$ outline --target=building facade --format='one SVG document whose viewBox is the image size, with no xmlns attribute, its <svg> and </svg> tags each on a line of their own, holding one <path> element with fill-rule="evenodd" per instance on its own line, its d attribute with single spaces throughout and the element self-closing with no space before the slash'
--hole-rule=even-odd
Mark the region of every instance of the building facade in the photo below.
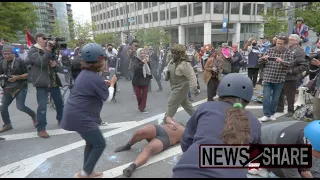
<svg viewBox="0 0 320 180">
<path fill-rule="evenodd" d="M 68 22 L 70 35 L 71 40 L 73 40 L 75 37 L 74 27 L 73 12 L 71 6 L 71 4 L 67 4 L 66 3 L 67 7 Z"/>
<path fill-rule="evenodd" d="M 67 8 L 66 2 L 52 2 L 55 9 L 55 17 L 57 21 L 58 19 L 60 29 L 61 29 L 63 33 L 64 31 L 64 35 L 62 35 L 66 38 L 67 42 L 70 38 L 69 25 L 68 17 Z"/>
<path fill-rule="evenodd" d="M 115 32 L 123 34 L 138 29 L 156 27 L 162 27 L 171 33 L 172 37 L 172 43 L 188 44 L 193 43 L 200 45 L 211 43 L 215 46 L 219 45 L 227 41 L 243 45 L 245 41 L 253 35 L 257 38 L 263 34 L 263 28 L 261 28 L 262 18 L 259 14 L 266 11 L 264 2 L 231 2 L 229 11 L 228 38 L 227 33 L 222 30 L 222 24 L 228 17 L 228 2 L 117 2 L 90 2 L 92 22 L 98 27 L 96 33 L 100 33 Z"/>
</svg>

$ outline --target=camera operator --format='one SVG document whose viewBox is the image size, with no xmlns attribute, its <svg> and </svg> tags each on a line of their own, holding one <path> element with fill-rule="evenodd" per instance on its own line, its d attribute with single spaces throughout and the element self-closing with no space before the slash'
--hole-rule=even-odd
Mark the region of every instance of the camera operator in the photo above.
<svg viewBox="0 0 320 180">
<path fill-rule="evenodd" d="M 107 49 L 106 53 L 107 57 L 107 64 L 109 69 L 108 70 L 109 72 L 113 71 L 117 72 L 119 67 L 116 67 L 117 65 L 118 58 L 117 57 L 117 53 L 114 49 L 112 44 L 107 44 Z M 118 86 L 117 88 L 117 83 L 115 83 L 114 88 L 115 88 L 115 92 L 114 93 L 111 101 L 115 103 L 116 103 L 116 98 L 115 100 L 117 90 Z M 110 73 L 110 78 L 112 78 L 111 74 Z M 119 66 L 119 62 L 118 61 L 118 66 Z"/>
<path fill-rule="evenodd" d="M 15 57 L 14 51 L 14 47 L 9 45 L 4 45 L 2 50 L 4 59 L 0 64 L 0 79 L 2 82 L 3 91 L 1 111 L 1 116 L 4 123 L 3 127 L 0 131 L 0 133 L 13 129 L 11 123 L 8 108 L 14 99 L 16 99 L 16 103 L 17 109 L 28 114 L 32 118 L 34 127 L 37 123 L 36 118 L 36 113 L 32 110 L 29 107 L 25 106 L 25 101 L 27 94 L 27 82 L 28 76 L 27 69 L 23 60 Z"/>
<path fill-rule="evenodd" d="M 64 73 L 62 68 L 57 62 L 55 58 L 55 51 L 54 53 L 56 42 L 54 41 L 48 41 L 48 38 L 42 33 L 38 33 L 35 37 L 37 43 L 32 46 L 28 54 L 28 59 L 26 63 L 31 65 L 31 77 L 33 84 L 36 88 L 37 92 L 37 103 L 38 101 L 37 118 L 38 122 L 37 126 L 38 136 L 42 138 L 49 138 L 49 135 L 46 131 L 47 120 L 46 117 L 48 95 L 49 91 L 55 104 L 57 113 L 56 119 L 58 120 L 59 125 L 62 118 L 63 104 L 61 92 L 59 86 L 61 87 L 61 82 L 57 73 L 58 72 Z"/>
<path fill-rule="evenodd" d="M 318 71 L 316 76 L 313 78 L 317 78 L 315 79 L 316 85 L 316 91 L 317 91 L 313 101 L 313 115 L 314 119 L 320 119 L 320 71 Z M 320 68 L 320 52 L 318 52 L 316 56 L 312 59 L 311 64 L 316 67 Z"/>
</svg>

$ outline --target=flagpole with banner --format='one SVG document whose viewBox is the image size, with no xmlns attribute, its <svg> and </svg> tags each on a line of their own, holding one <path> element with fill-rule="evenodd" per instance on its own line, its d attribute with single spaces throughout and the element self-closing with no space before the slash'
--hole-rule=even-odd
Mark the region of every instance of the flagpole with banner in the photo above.
<svg viewBox="0 0 320 180">
<path fill-rule="evenodd" d="M 26 35 L 26 39 L 28 47 L 31 47 L 35 42 L 34 38 L 31 34 L 27 27 L 25 27 Z"/>
</svg>

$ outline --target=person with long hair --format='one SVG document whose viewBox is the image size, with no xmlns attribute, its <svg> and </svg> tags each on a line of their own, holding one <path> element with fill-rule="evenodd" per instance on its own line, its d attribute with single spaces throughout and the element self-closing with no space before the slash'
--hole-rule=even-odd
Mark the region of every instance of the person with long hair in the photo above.
<svg viewBox="0 0 320 180">
<path fill-rule="evenodd" d="M 220 81 L 222 77 L 223 63 L 222 53 L 222 49 L 220 48 L 216 50 L 215 56 L 213 59 L 212 57 L 210 58 L 209 59 L 205 65 L 205 69 L 203 78 L 205 83 L 207 84 L 207 101 L 213 101 L 213 99 L 216 95 L 216 92 Z"/>
<path fill-rule="evenodd" d="M 151 78 L 152 78 L 151 71 L 151 67 L 146 56 L 145 50 L 143 48 L 139 48 L 137 51 L 137 56 L 134 56 L 132 60 L 133 70 L 134 71 L 133 76 L 132 85 L 133 85 L 138 104 L 138 110 L 143 113 L 145 114 L 149 113 L 145 110 L 147 100 L 148 90 Z"/>
<path fill-rule="evenodd" d="M 246 178 L 248 170 L 243 168 L 239 169 L 221 168 L 199 168 L 199 144 L 243 145 L 252 144 L 261 144 L 261 124 L 251 112 L 245 110 L 245 108 L 249 103 L 253 95 L 253 85 L 251 80 L 247 76 L 236 73 L 231 73 L 223 77 L 218 87 L 218 93 L 219 97 L 218 101 L 212 101 L 202 104 L 193 114 L 187 122 L 186 127 L 181 140 L 181 148 L 183 153 L 179 161 L 173 169 L 173 178 Z"/>
<path fill-rule="evenodd" d="M 100 44 L 90 43 L 84 46 L 81 51 L 81 56 L 83 61 L 81 65 L 82 70 L 75 81 L 72 89 L 64 107 L 64 111 L 60 127 L 68 131 L 76 131 L 85 140 L 86 144 L 84 151 L 84 160 L 83 169 L 75 174 L 75 178 L 96 178 L 104 176 L 102 172 L 94 172 L 93 170 L 96 164 L 103 152 L 106 146 L 106 143 L 97 123 L 100 118 L 100 113 L 103 105 L 103 101 L 107 101 L 110 102 L 113 96 L 114 90 L 114 84 L 118 81 L 115 75 L 111 81 L 104 79 L 96 73 L 102 71 L 105 66 L 105 59 L 104 61 L 105 52 Z"/>
</svg>

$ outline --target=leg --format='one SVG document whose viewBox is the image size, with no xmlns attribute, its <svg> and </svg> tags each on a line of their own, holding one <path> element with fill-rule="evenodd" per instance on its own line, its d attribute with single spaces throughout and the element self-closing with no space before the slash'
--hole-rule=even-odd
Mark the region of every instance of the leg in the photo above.
<svg viewBox="0 0 320 180">
<path fill-rule="evenodd" d="M 25 104 L 25 102 L 27 94 L 27 88 L 25 89 L 23 89 L 17 94 L 16 99 L 16 105 L 17 109 L 23 112 L 24 112 L 29 115 L 32 119 L 34 122 L 36 119 L 36 113 L 28 107 Z"/>
<path fill-rule="evenodd" d="M 270 105 L 271 103 L 270 107 L 271 107 L 270 109 L 271 115 L 274 115 L 276 110 L 280 95 L 283 88 L 284 83 L 274 83 L 273 86 L 273 90 L 271 102 Z"/>
<path fill-rule="evenodd" d="M 148 88 L 149 86 L 142 86 L 141 88 L 142 92 L 141 99 L 141 103 L 139 109 L 141 112 L 145 111 L 147 100 L 148 92 Z M 149 85 L 152 83 L 150 81 L 150 84 Z"/>
<path fill-rule="evenodd" d="M 12 102 L 14 98 L 9 94 L 5 93 L 2 97 L 1 115 L 1 116 L 4 123 L 4 125 L 2 129 L 1 128 L 0 133 L 5 132 L 12 129 L 11 121 L 10 118 L 8 108 L 9 106 Z"/>
<path fill-rule="evenodd" d="M 98 129 L 95 130 L 87 132 L 79 132 L 79 133 L 86 142 L 86 143 L 88 147 L 86 152 L 85 150 L 85 157 L 86 161 L 85 161 L 83 169 L 87 175 L 87 176 L 91 176 L 89 175 L 93 174 L 93 170 L 96 164 L 104 150 L 106 146 L 106 143 L 104 138 L 100 130 Z"/>
<path fill-rule="evenodd" d="M 138 142 L 139 142 L 145 139 L 148 141 L 149 141 L 156 137 L 156 129 L 154 125 L 150 124 L 149 124 L 137 130 L 126 145 L 119 147 L 116 148 L 114 152 L 119 152 L 131 149 L 131 146 Z"/>
<path fill-rule="evenodd" d="M 186 97 L 184 101 L 182 101 L 181 105 L 187 113 L 191 116 L 194 112 L 195 110 L 193 106 L 192 105 L 192 104 L 187 97 Z"/>
<path fill-rule="evenodd" d="M 138 104 L 138 108 L 141 112 L 142 110 L 140 109 L 141 105 L 141 101 L 142 97 L 141 88 L 140 86 L 134 86 L 134 90 L 136 95 L 136 97 Z"/>
<path fill-rule="evenodd" d="M 248 74 L 249 80 L 250 78 L 253 82 L 253 72 L 254 72 L 253 68 L 248 68 Z"/>
<path fill-rule="evenodd" d="M 284 89 L 282 89 L 279 99 L 277 106 L 276 112 L 283 112 L 284 110 L 284 102 L 285 104 L 284 99 L 285 94 Z"/>
<path fill-rule="evenodd" d="M 214 95 L 214 85 L 213 78 L 210 78 L 210 79 L 207 85 L 207 101 L 213 101 Z"/>
<path fill-rule="evenodd" d="M 197 89 L 200 90 L 200 86 L 199 82 L 198 73 L 196 73 L 197 83 Z"/>
<path fill-rule="evenodd" d="M 288 113 L 292 114 L 293 116 L 294 111 L 294 107 L 296 91 L 295 90 L 297 85 L 297 81 L 295 80 L 291 81 L 288 81 L 284 83 L 284 88 L 283 88 L 287 98 L 288 106 Z"/>
<path fill-rule="evenodd" d="M 170 93 L 168 101 L 167 110 L 164 118 L 164 122 L 166 122 L 167 117 L 173 118 L 177 111 L 177 110 L 181 104 L 184 99 L 183 97 L 180 97 L 182 93 L 174 91 L 170 91 L 172 92 Z M 187 95 L 186 93 L 185 98 Z"/>
<path fill-rule="evenodd" d="M 259 75 L 259 69 L 255 69 L 257 68 L 251 70 L 253 71 L 252 74 L 252 78 L 253 86 L 255 87 L 257 83 L 258 73 Z"/>
<path fill-rule="evenodd" d="M 61 121 L 62 117 L 63 110 L 64 106 L 62 99 L 62 97 L 61 92 L 59 87 L 54 87 L 56 88 L 50 88 L 50 92 L 53 100 L 56 107 L 56 111 L 57 113 L 56 118 L 58 121 L 59 122 Z"/>
<path fill-rule="evenodd" d="M 148 143 L 144 148 L 140 154 L 138 156 L 134 162 L 127 168 L 123 170 L 123 172 L 126 177 L 130 177 L 137 167 L 139 167 L 146 163 L 148 161 L 149 157 L 155 154 L 157 154 L 163 150 L 163 145 L 161 141 L 157 139 L 154 139 Z"/>
<path fill-rule="evenodd" d="M 47 88 L 38 87 L 36 88 L 37 92 L 37 103 L 38 101 L 37 117 L 38 123 L 36 127 L 37 127 L 37 131 L 39 132 L 46 129 L 47 121 L 46 116 L 47 106 L 48 96 L 48 92 Z"/>
<path fill-rule="evenodd" d="M 317 92 L 314 98 L 313 99 L 313 115 L 314 119 L 318 120 L 319 118 L 320 120 L 320 90 L 317 90 Z"/>
<path fill-rule="evenodd" d="M 264 116 L 269 117 L 272 115 L 271 112 L 271 102 L 272 88 L 272 84 L 270 83 L 265 82 L 263 88 L 263 110 Z"/>
<path fill-rule="evenodd" d="M 148 92 L 151 92 L 152 91 L 151 87 L 152 89 L 151 85 L 152 87 L 151 83 L 152 85 L 152 80 L 150 80 L 148 87 Z"/>
</svg>

